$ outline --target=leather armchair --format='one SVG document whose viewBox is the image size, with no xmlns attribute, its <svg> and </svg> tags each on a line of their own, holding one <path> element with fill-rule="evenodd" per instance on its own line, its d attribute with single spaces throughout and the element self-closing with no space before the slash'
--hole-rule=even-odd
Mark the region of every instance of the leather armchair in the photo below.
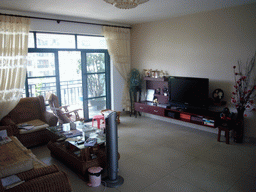
<svg viewBox="0 0 256 192">
<path fill-rule="evenodd" d="M 19 139 L 24 146 L 29 147 L 50 141 L 47 133 L 46 127 L 53 126 L 57 126 L 58 118 L 54 114 L 46 111 L 45 103 L 43 95 L 38 97 L 34 97 L 22 98 L 14 109 L 6 116 L 1 120 L 0 125 L 5 126 L 9 126 L 8 128 L 11 133 Z M 29 122 L 33 122 L 34 121 L 39 122 L 39 124 L 44 126 L 35 126 L 32 130 L 26 131 L 19 129 L 19 125 Z"/>
</svg>

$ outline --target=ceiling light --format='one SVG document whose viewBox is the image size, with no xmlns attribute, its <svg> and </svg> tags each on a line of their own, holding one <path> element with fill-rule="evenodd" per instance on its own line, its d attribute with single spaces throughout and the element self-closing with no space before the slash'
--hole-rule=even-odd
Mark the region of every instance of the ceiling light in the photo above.
<svg viewBox="0 0 256 192">
<path fill-rule="evenodd" d="M 146 2 L 150 0 L 104 0 L 104 1 L 113 5 L 118 8 L 123 9 L 129 9 L 137 7 L 138 5 Z"/>
</svg>

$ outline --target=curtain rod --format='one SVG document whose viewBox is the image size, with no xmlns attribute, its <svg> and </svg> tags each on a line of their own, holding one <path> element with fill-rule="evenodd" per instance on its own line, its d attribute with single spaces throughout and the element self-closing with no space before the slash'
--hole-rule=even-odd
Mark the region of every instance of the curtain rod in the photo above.
<svg viewBox="0 0 256 192">
<path fill-rule="evenodd" d="M 93 25 L 104 26 L 112 27 L 125 28 L 131 29 L 131 27 L 120 26 L 116 25 L 101 24 L 86 22 L 77 21 L 67 20 L 58 19 L 46 18 L 41 17 L 27 16 L 20 15 L 8 14 L 0 13 L 0 15 L 11 16 L 17 17 L 21 17 L 33 19 L 37 19 L 46 20 L 55 21 L 59 24 L 61 22 L 68 22 L 72 23 L 85 24 Z"/>
</svg>

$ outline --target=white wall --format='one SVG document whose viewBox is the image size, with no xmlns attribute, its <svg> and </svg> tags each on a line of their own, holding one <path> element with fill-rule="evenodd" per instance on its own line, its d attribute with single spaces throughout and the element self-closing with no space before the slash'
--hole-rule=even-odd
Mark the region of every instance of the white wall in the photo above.
<svg viewBox="0 0 256 192">
<path fill-rule="evenodd" d="M 225 99 L 233 110 L 233 106 L 230 102 L 231 94 L 234 85 L 233 66 L 237 64 L 237 60 L 240 59 L 245 63 L 248 58 L 253 56 L 256 50 L 256 4 L 250 4 L 248 5 L 194 14 L 160 21 L 134 25 L 132 27 L 131 49 L 132 59 L 132 67 L 139 69 L 142 73 L 142 69 L 155 69 L 167 71 L 171 75 L 209 78 L 210 82 L 210 97 L 213 90 L 217 88 L 223 89 L 225 93 Z M 256 113 L 248 113 L 245 123 L 245 136 L 256 138 Z"/>
<path fill-rule="evenodd" d="M 31 19 L 31 24 L 30 31 L 50 32 L 65 33 L 81 34 L 90 35 L 102 35 L 102 26 L 94 25 L 88 25 L 75 23 L 65 22 L 60 22 L 59 24 L 55 21 L 41 20 L 35 19 Z"/>
</svg>

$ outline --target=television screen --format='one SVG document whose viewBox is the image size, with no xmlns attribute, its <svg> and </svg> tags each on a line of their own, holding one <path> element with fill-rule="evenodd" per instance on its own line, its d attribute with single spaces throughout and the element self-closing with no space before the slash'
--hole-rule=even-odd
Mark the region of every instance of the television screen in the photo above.
<svg viewBox="0 0 256 192">
<path fill-rule="evenodd" d="M 181 77 L 173 76 L 172 76 L 170 77 L 169 78 L 168 84 L 169 90 L 169 103 L 174 106 L 185 108 L 194 108 L 198 109 L 202 108 L 206 109 L 208 106 L 209 81 L 209 79 L 205 78 Z"/>
</svg>

